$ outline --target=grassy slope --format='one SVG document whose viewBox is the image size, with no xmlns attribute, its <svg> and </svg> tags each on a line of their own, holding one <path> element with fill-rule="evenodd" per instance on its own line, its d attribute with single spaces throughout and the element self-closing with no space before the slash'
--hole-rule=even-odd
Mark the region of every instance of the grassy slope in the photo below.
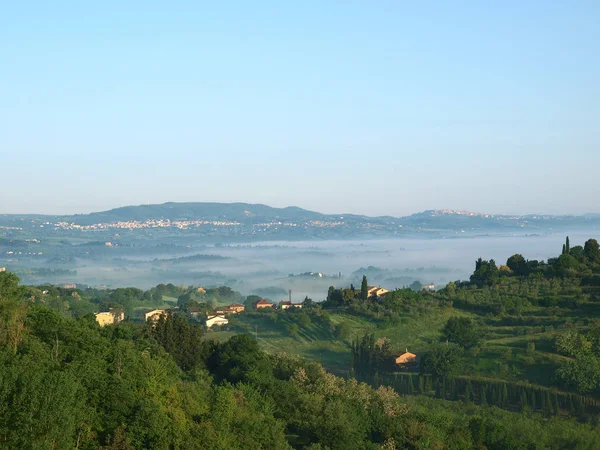
<svg viewBox="0 0 600 450">
<path fill-rule="evenodd" d="M 300 327 L 299 337 L 293 338 L 286 335 L 284 327 L 272 324 L 258 317 L 251 317 L 242 313 L 237 318 L 242 322 L 249 325 L 253 331 L 258 324 L 257 337 L 262 348 L 269 352 L 285 352 L 302 356 L 321 363 L 330 370 L 341 373 L 349 369 L 350 340 L 343 341 L 333 338 L 329 331 L 313 323 L 307 328 Z M 421 353 L 431 347 L 434 343 L 439 341 L 440 330 L 449 318 L 454 315 L 469 315 L 461 311 L 446 309 L 423 315 L 417 318 L 406 317 L 399 326 L 385 329 L 377 329 L 374 324 L 360 317 L 342 313 L 331 313 L 332 322 L 336 324 L 347 321 L 352 327 L 352 337 L 361 336 L 366 332 L 373 332 L 376 337 L 385 337 L 391 340 L 393 349 L 399 352 L 404 352 L 407 347 L 411 352 Z M 206 337 L 224 341 L 236 333 L 231 331 L 210 331 Z"/>
</svg>

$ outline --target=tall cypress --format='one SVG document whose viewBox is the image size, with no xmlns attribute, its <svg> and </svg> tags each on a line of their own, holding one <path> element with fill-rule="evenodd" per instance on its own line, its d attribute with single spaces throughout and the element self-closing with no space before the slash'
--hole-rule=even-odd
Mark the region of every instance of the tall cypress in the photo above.
<svg viewBox="0 0 600 450">
<path fill-rule="evenodd" d="M 453 378 L 451 379 L 450 380 L 450 399 L 454 401 L 458 399 L 458 392 L 456 380 Z"/>
<path fill-rule="evenodd" d="M 480 393 L 480 405 L 483 406 L 488 406 L 487 395 L 487 385 L 483 383 L 481 384 Z"/>
<path fill-rule="evenodd" d="M 430 376 L 426 376 L 425 379 L 425 386 L 424 384 L 425 389 L 425 393 L 427 393 L 431 392 L 432 388 L 432 381 Z"/>
<path fill-rule="evenodd" d="M 570 252 L 570 243 L 568 235 L 566 238 L 566 253 L 569 254 Z"/>
<path fill-rule="evenodd" d="M 534 389 L 529 389 L 530 393 L 529 398 L 529 405 L 532 411 L 535 411 L 536 409 L 536 390 Z"/>
<path fill-rule="evenodd" d="M 467 403 L 472 401 L 473 397 L 472 385 L 470 380 L 467 380 L 466 386 L 465 389 L 465 397 L 464 399 Z"/>
<path fill-rule="evenodd" d="M 553 393 L 552 398 L 553 411 L 555 415 L 559 415 L 560 411 L 558 396 L 556 393 Z"/>
<path fill-rule="evenodd" d="M 362 300 L 367 300 L 368 296 L 368 284 L 366 275 L 363 275 L 362 281 L 361 284 L 361 293 L 360 295 Z"/>
<path fill-rule="evenodd" d="M 528 400 L 526 392 L 524 388 L 522 388 L 520 394 L 520 403 L 521 409 L 522 411 L 526 409 L 528 406 Z"/>
<path fill-rule="evenodd" d="M 414 394 L 414 390 L 413 377 L 414 376 L 410 375 L 408 377 L 408 394 Z"/>
<path fill-rule="evenodd" d="M 508 402 L 508 395 L 506 383 L 503 383 L 501 393 L 501 406 L 506 406 Z"/>
<path fill-rule="evenodd" d="M 562 254 L 565 255 L 566 253 L 566 244 L 563 244 L 562 249 Z"/>
<path fill-rule="evenodd" d="M 546 390 L 544 397 L 545 397 L 544 402 L 544 413 L 547 417 L 552 415 L 552 401 L 550 392 Z"/>
</svg>

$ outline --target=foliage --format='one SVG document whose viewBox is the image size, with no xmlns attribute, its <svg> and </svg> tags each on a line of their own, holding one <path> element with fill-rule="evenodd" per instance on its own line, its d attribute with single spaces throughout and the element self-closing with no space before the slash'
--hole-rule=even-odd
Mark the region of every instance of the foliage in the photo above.
<svg viewBox="0 0 600 450">
<path fill-rule="evenodd" d="M 444 345 L 439 345 L 434 347 L 422 356 L 420 363 L 420 372 L 423 374 L 429 374 L 438 379 L 443 379 L 453 376 L 458 370 L 461 360 L 462 354 L 461 350 L 455 347 Z"/>
<path fill-rule="evenodd" d="M 478 328 L 470 318 L 464 317 L 451 317 L 442 330 L 442 336 L 449 341 L 457 344 L 465 348 L 469 348 L 477 344 L 480 338 Z"/>
</svg>

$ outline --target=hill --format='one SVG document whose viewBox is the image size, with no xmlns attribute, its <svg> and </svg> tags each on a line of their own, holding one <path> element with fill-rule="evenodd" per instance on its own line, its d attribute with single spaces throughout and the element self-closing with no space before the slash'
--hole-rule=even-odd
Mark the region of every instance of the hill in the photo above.
<svg viewBox="0 0 600 450">
<path fill-rule="evenodd" d="M 64 216 L 62 219 L 84 225 L 120 221 L 172 220 L 191 220 L 195 219 L 216 220 L 225 220 L 252 223 L 268 220 L 318 220 L 326 215 L 296 207 L 276 208 L 261 204 L 234 203 L 195 202 L 181 203 L 170 202 L 162 204 L 127 206 L 101 212 L 96 212 L 84 215 Z"/>
<path fill-rule="evenodd" d="M 446 237 L 476 235 L 525 233 L 530 234 L 561 231 L 570 232 L 577 230 L 600 228 L 600 215 L 570 216 L 536 215 L 494 215 L 453 210 L 428 210 L 403 217 L 382 216 L 374 217 L 351 214 L 326 214 L 295 207 L 277 208 L 261 204 L 237 203 L 205 203 L 201 202 L 179 203 L 170 202 L 165 204 L 128 206 L 95 213 L 58 216 L 24 215 L 0 215 L 0 232 L 10 232 L 14 240 L 19 231 L 36 230 L 46 233 L 68 231 L 108 231 L 115 229 L 143 230 L 160 228 L 164 231 L 171 229 L 179 234 L 192 230 L 197 235 L 209 237 L 214 240 L 231 241 L 245 241 L 258 239 L 277 240 L 383 238 L 410 236 Z M 214 227 L 208 230 L 207 225 Z"/>
</svg>

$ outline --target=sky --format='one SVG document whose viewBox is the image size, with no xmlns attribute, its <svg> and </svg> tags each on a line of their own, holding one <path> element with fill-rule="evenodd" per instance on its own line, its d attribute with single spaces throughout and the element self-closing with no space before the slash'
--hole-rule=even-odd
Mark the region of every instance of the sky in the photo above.
<svg viewBox="0 0 600 450">
<path fill-rule="evenodd" d="M 61 1 L 4 2 L 0 8 L 0 213 L 83 213 L 127 205 L 181 201 L 247 202 L 283 206 L 294 205 L 322 212 L 400 216 L 428 209 L 459 209 L 496 214 L 517 213 L 575 214 L 600 211 L 600 1 L 588 1 L 360 1 L 344 0 L 183 2 L 121 1 L 105 0 L 101 2 Z"/>
</svg>

